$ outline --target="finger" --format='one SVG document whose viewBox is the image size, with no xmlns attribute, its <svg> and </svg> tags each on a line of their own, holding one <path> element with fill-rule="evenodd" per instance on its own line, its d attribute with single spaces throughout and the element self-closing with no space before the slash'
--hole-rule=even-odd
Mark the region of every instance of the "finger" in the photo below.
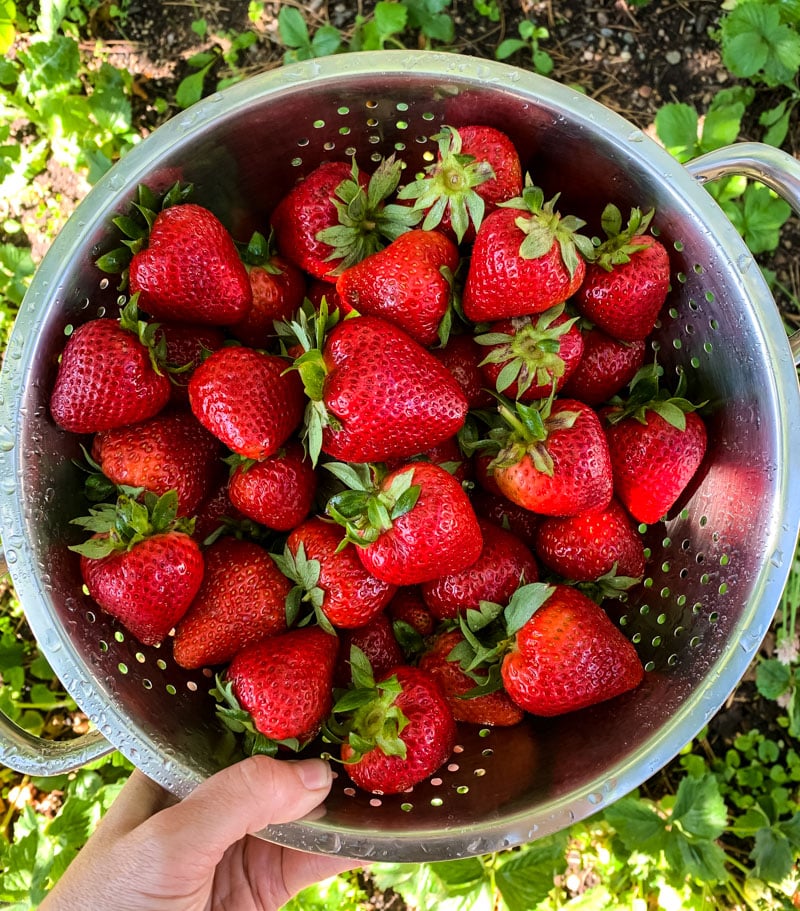
<svg viewBox="0 0 800 911">
<path fill-rule="evenodd" d="M 284 853 L 283 870 L 283 881 L 287 896 L 292 897 L 307 886 L 352 869 L 362 866 L 363 862 L 343 857 L 327 855 L 312 855 L 298 851 L 288 851 Z"/>
<path fill-rule="evenodd" d="M 115 839 L 127 833 L 159 811 L 173 803 L 176 798 L 137 769 L 133 771 L 117 797 L 101 821 L 98 828 L 102 830 L 106 838 Z"/>
</svg>

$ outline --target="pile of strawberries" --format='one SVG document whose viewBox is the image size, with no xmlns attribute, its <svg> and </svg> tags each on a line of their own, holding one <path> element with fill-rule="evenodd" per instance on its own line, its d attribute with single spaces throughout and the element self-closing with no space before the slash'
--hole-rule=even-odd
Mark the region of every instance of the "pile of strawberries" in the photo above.
<svg viewBox="0 0 800 911">
<path fill-rule="evenodd" d="M 512 141 L 494 128 L 468 125 L 439 131 L 437 159 L 410 180 L 394 156 L 366 176 L 354 162 L 325 161 L 291 188 L 273 212 L 266 232 L 238 244 L 211 211 L 190 201 L 190 188 L 176 186 L 160 200 L 144 186 L 131 212 L 113 220 L 123 243 L 97 261 L 99 269 L 122 272 L 121 314 L 82 323 L 67 338 L 50 401 L 51 416 L 61 428 L 84 437 L 88 515 L 76 519 L 87 539 L 75 546 L 88 595 L 147 646 L 170 639 L 177 665 L 217 671 L 217 712 L 251 751 L 297 752 L 322 736 L 357 785 L 371 793 L 400 793 L 427 777 L 449 758 L 459 723 L 514 725 L 528 715 L 549 716 L 578 710 L 638 687 L 644 675 L 639 656 L 600 605 L 606 597 L 621 597 L 644 577 L 646 556 L 637 524 L 657 522 L 676 504 L 704 459 L 707 428 L 682 389 L 666 390 L 647 342 L 669 291 L 670 266 L 666 248 L 646 229 L 652 216 L 633 209 L 626 224 L 613 203 L 602 214 L 603 241 L 580 234 L 585 222 L 559 211 L 524 174 Z"/>
</svg>

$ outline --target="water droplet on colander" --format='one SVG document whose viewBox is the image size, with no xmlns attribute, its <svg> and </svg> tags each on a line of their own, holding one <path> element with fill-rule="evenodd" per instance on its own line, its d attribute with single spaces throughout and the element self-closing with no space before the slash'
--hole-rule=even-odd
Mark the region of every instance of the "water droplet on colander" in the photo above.
<svg viewBox="0 0 800 911">
<path fill-rule="evenodd" d="M 2 482 L 2 489 L 4 493 L 11 495 L 15 493 L 17 488 L 16 482 L 14 478 L 4 478 Z"/>
<path fill-rule="evenodd" d="M 595 806 L 600 805 L 603 801 L 603 796 L 601 793 L 594 792 L 587 794 L 587 801 L 591 804 Z"/>
<path fill-rule="evenodd" d="M 59 651 L 62 647 L 62 643 L 55 631 L 51 629 L 47 629 L 41 638 L 41 643 L 47 651 L 51 653 Z"/>
<path fill-rule="evenodd" d="M 8 452 L 14 448 L 16 440 L 13 431 L 5 425 L 0 425 L 0 450 Z"/>
<path fill-rule="evenodd" d="M 7 547 L 5 550 L 5 557 L 7 564 L 11 565 L 16 564 L 18 557 L 16 551 Z"/>
<path fill-rule="evenodd" d="M 626 137 L 628 141 L 637 143 L 644 141 L 645 136 L 642 130 L 637 129 L 629 133 L 627 137 Z"/>
<path fill-rule="evenodd" d="M 771 565 L 777 568 L 783 567 L 784 557 L 784 552 L 780 549 L 775 550 L 770 559 Z"/>
<path fill-rule="evenodd" d="M 116 192 L 122 189 L 124 185 L 124 178 L 119 174 L 112 174 L 107 181 L 107 187 L 108 189 Z"/>
<path fill-rule="evenodd" d="M 753 258 L 749 255 L 744 253 L 739 255 L 737 259 L 736 264 L 740 271 L 743 273 L 747 272 L 751 267 L 753 263 Z"/>
<path fill-rule="evenodd" d="M 220 92 L 216 92 L 206 97 L 205 101 L 209 103 L 216 103 L 220 102 L 224 100 L 224 95 Z"/>
</svg>

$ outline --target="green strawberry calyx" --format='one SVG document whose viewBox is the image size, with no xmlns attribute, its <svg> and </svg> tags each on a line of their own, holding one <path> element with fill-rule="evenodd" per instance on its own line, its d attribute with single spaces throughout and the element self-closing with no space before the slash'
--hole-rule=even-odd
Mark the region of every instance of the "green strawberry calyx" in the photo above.
<svg viewBox="0 0 800 911">
<path fill-rule="evenodd" d="M 323 609 L 326 591 L 319 585 L 322 564 L 317 560 L 308 558 L 302 540 L 294 553 L 286 543 L 282 554 L 270 554 L 273 560 L 280 571 L 295 584 L 286 596 L 285 605 L 287 625 L 290 629 L 295 626 L 304 626 L 314 621 L 328 633 L 335 636 L 336 632 Z M 310 606 L 311 610 L 307 615 L 301 616 L 305 605 Z"/>
<path fill-rule="evenodd" d="M 274 231 L 270 230 L 270 234 L 266 237 L 256 230 L 246 244 L 237 244 L 237 248 L 242 261 L 248 269 L 257 267 L 272 275 L 283 274 L 283 270 L 275 263 L 276 247 L 274 235 Z"/>
<path fill-rule="evenodd" d="M 418 224 L 423 215 L 408 205 L 387 204 L 386 200 L 397 190 L 404 164 L 393 155 L 382 160 L 371 176 L 366 189 L 359 181 L 360 172 L 354 156 L 352 160 L 351 177 L 338 184 L 332 199 L 338 215 L 338 224 L 323 229 L 317 233 L 316 239 L 330 246 L 333 250 L 326 258 L 327 262 L 336 261 L 338 265 L 329 273 L 335 276 L 364 259 Z"/>
<path fill-rule="evenodd" d="M 627 225 L 623 229 L 621 212 L 615 204 L 609 203 L 605 208 L 601 216 L 601 226 L 606 236 L 606 241 L 595 240 L 595 249 L 589 259 L 609 273 L 614 267 L 629 262 L 633 254 L 647 248 L 647 244 L 633 242 L 634 239 L 643 235 L 651 223 L 655 210 L 651 209 L 646 214 L 636 207 L 631 210 Z"/>
<path fill-rule="evenodd" d="M 445 213 L 449 210 L 450 222 L 460 244 L 471 223 L 475 231 L 480 227 L 485 211 L 485 201 L 474 189 L 497 175 L 489 162 L 462 152 L 462 137 L 456 128 L 444 126 L 441 131 L 431 138 L 438 142 L 438 158 L 417 179 L 401 188 L 396 195 L 399 199 L 414 200 L 414 209 L 426 213 L 421 226 L 423 230 L 432 230 L 440 224 Z"/>
<path fill-rule="evenodd" d="M 565 371 L 565 363 L 560 354 L 561 340 L 577 321 L 577 316 L 556 324 L 556 320 L 565 312 L 563 302 L 543 312 L 535 318 L 522 318 L 513 321 L 520 327 L 514 332 L 487 332 L 475 336 L 476 343 L 492 348 L 478 366 L 489 364 L 502 364 L 496 383 L 496 391 L 500 393 L 516 382 L 519 394 L 523 394 L 535 382 L 537 386 L 544 386 L 562 377 Z"/>
<path fill-rule="evenodd" d="M 417 503 L 421 488 L 413 483 L 414 471 L 413 465 L 397 473 L 388 487 L 384 489 L 380 482 L 384 474 L 380 467 L 367 464 L 328 462 L 323 466 L 345 485 L 345 489 L 330 497 L 326 506 L 327 515 L 345 528 L 346 533 L 342 546 L 349 541 L 361 547 L 366 547 L 392 528 L 394 521 L 412 510 Z"/>
<path fill-rule="evenodd" d="M 609 571 L 591 582 L 574 582 L 566 579 L 564 584 L 573 586 L 598 604 L 608 599 L 613 599 L 623 601 L 627 600 L 629 591 L 641 582 L 643 577 L 637 577 L 618 575 L 618 566 L 616 561 Z"/>
<path fill-rule="evenodd" d="M 686 375 L 681 370 L 674 394 L 661 387 L 660 382 L 664 372 L 663 368 L 655 362 L 641 367 L 629 384 L 627 399 L 617 395 L 611 400 L 609 409 L 605 413 L 605 419 L 613 425 L 627 418 L 632 418 L 646 426 L 648 422 L 648 413 L 655 413 L 673 427 L 682 432 L 686 430 L 686 415 L 702 408 L 706 403 L 695 404 L 685 397 L 686 385 Z"/>
<path fill-rule="evenodd" d="M 521 196 L 503 202 L 499 206 L 523 210 L 530 214 L 518 216 L 515 221 L 516 226 L 525 236 L 519 248 L 519 254 L 523 259 L 532 260 L 548 255 L 554 244 L 558 245 L 562 261 L 570 276 L 574 276 L 582 256 L 587 259 L 593 256 L 594 246 L 590 238 L 579 233 L 586 221 L 571 215 L 563 216 L 555 209 L 560 193 L 545 203 L 543 190 L 528 183 Z"/>
<path fill-rule="evenodd" d="M 70 546 L 70 550 L 91 559 L 101 559 L 117 551 L 128 551 L 147 538 L 172 531 L 177 531 L 190 535 L 194 532 L 195 519 L 178 516 L 178 491 L 171 490 L 159 496 L 142 488 L 121 486 L 115 503 L 102 503 L 89 508 L 89 515 L 72 519 L 71 523 L 90 531 L 93 536 L 81 544 Z"/>
</svg>

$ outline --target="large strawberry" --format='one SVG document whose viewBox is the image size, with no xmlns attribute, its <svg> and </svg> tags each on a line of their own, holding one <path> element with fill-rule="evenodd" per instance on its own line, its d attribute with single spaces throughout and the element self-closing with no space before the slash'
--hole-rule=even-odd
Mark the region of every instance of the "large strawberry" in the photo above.
<svg viewBox="0 0 800 911">
<path fill-rule="evenodd" d="M 217 439 L 205 429 L 190 411 L 167 411 L 140 423 L 100 432 L 95 436 L 92 447 L 92 456 L 105 476 L 115 484 L 143 488 L 159 495 L 174 489 L 177 493 L 179 515 L 192 516 L 211 492 L 222 465 L 219 461 L 222 447 Z"/>
<path fill-rule="evenodd" d="M 425 169 L 424 175 L 399 190 L 397 198 L 414 200 L 414 207 L 426 213 L 421 227 L 426 230 L 438 229 L 453 236 L 457 243 L 472 241 L 485 216 L 495 209 L 499 203 L 519 196 L 523 189 L 522 171 L 518 153 L 511 139 L 500 130 L 485 125 L 471 124 L 456 129 L 445 125 L 433 139 L 438 143 L 437 159 Z"/>
<path fill-rule="evenodd" d="M 295 619 L 304 602 L 312 607 L 320 623 L 342 629 L 363 627 L 383 611 L 395 592 L 395 586 L 377 578 L 366 570 L 352 544 L 346 544 L 344 531 L 337 524 L 314 515 L 296 527 L 288 536 L 283 554 L 273 557 L 285 576 L 295 583 L 288 605 L 291 620 Z"/>
<path fill-rule="evenodd" d="M 76 328 L 69 337 L 61 357 L 49 403 L 51 415 L 58 426 L 73 433 L 86 434 L 118 427 L 148 419 L 161 411 L 170 398 L 171 385 L 167 375 L 156 363 L 151 333 L 139 321 L 135 301 L 129 301 L 118 320 L 107 318 L 92 320 Z"/>
<path fill-rule="evenodd" d="M 384 246 L 419 220 L 418 214 L 404 205 L 386 205 L 386 199 L 396 190 L 401 174 L 401 161 L 392 158 L 383 160 L 371 177 L 364 176 L 355 162 L 327 161 L 319 165 L 296 184 L 281 200 L 272 215 L 271 223 L 280 253 L 313 277 L 335 282 L 341 272 Z"/>
<path fill-rule="evenodd" d="M 346 528 L 348 538 L 356 544 L 359 557 L 369 572 L 378 578 L 395 585 L 413 585 L 465 569 L 478 559 L 483 545 L 481 530 L 470 501 L 459 483 L 442 467 L 426 462 L 413 462 L 374 480 L 369 465 L 354 466 L 330 462 L 325 466 L 350 488 L 331 497 L 327 505 L 327 513 Z"/>
<path fill-rule="evenodd" d="M 508 201 L 484 219 L 474 243 L 462 299 L 464 314 L 473 322 L 492 321 L 542 312 L 568 299 L 582 283 L 586 267 L 584 257 L 591 254 L 593 248 L 590 240 L 577 232 L 584 222 L 572 216 L 562 216 L 555 209 L 557 197 L 546 203 L 539 187 L 525 187 L 522 197 Z"/>
<path fill-rule="evenodd" d="M 153 220 L 147 246 L 134 253 L 129 266 L 130 292 L 139 294 L 139 306 L 156 319 L 223 325 L 236 322 L 247 314 L 252 304 L 252 293 L 246 269 L 230 234 L 211 211 L 192 202 L 169 206 L 158 213 Z"/>
<path fill-rule="evenodd" d="M 81 573 L 90 595 L 102 609 L 120 621 L 143 645 L 158 645 L 185 613 L 203 581 L 204 561 L 199 546 L 191 536 L 191 524 L 177 518 L 177 496 L 173 491 L 158 498 L 152 494 L 145 495 L 143 504 L 127 494 L 120 494 L 115 504 L 105 503 L 91 508 L 89 517 L 71 520 L 94 534 L 85 543 L 69 548 L 80 554 Z"/>
<path fill-rule="evenodd" d="M 331 711 L 333 699 L 333 676 L 338 650 L 338 639 L 316 626 L 308 626 L 272 636 L 239 651 L 229 665 L 216 693 L 220 701 L 218 713 L 222 721 L 234 731 L 245 734 L 244 748 L 247 752 L 276 753 L 280 747 L 298 752 L 315 737 Z"/>
<path fill-rule="evenodd" d="M 194 372 L 189 384 L 189 399 L 192 410 L 202 424 L 234 452 L 247 458 L 258 460 L 275 454 L 301 423 L 305 404 L 301 380 L 284 358 L 241 346 L 229 346 L 212 353 Z"/>
<path fill-rule="evenodd" d="M 447 700 L 435 678 L 419 668 L 404 666 L 396 668 L 389 677 L 376 680 L 367 661 L 356 653 L 351 659 L 354 686 L 335 704 L 336 728 L 342 738 L 341 753 L 345 771 L 360 788 L 374 794 L 393 794 L 402 792 L 426 779 L 448 759 L 456 743 L 456 724 Z"/>
<path fill-rule="evenodd" d="M 603 410 L 616 495 L 634 518 L 648 524 L 659 521 L 677 501 L 700 467 L 707 449 L 708 435 L 704 422 L 696 412 L 697 406 L 684 397 L 685 374 L 681 376 L 675 395 L 657 387 L 661 368 L 643 367 L 632 382 L 628 399 Z"/>
<path fill-rule="evenodd" d="M 361 463 L 408 457 L 422 452 L 454 435 L 463 424 L 468 406 L 465 396 L 451 373 L 421 345 L 396 326 L 382 319 L 367 316 L 347 318 L 324 337 L 325 309 L 318 318 L 309 322 L 303 314 L 292 326 L 306 351 L 295 361 L 310 401 L 306 414 L 308 449 L 315 460 L 320 451 L 340 460 Z"/>
<path fill-rule="evenodd" d="M 606 402 L 630 382 L 644 363 L 646 344 L 644 340 L 625 342 L 611 337 L 596 326 L 582 327 L 583 352 L 577 365 L 567 378 L 560 392 L 566 397 L 578 399 L 594 407 Z"/>
<path fill-rule="evenodd" d="M 453 277 L 460 261 L 456 245 L 441 233 L 432 231 L 412 230 L 400 236 L 385 248 L 360 261 L 343 272 L 336 281 L 336 289 L 343 304 L 363 315 L 378 316 L 398 326 L 425 347 L 431 346 L 438 338 L 446 338 L 450 317 Z"/>
<path fill-rule="evenodd" d="M 602 214 L 602 226 L 608 238 L 596 250 L 575 298 L 575 304 L 584 316 L 614 338 L 629 341 L 644 340 L 651 332 L 668 293 L 670 282 L 670 265 L 666 247 L 653 236 L 645 233 L 653 214 L 652 210 L 643 216 L 639 209 L 633 209 L 627 226 L 623 229 L 621 213 L 615 205 L 609 204 Z"/>
</svg>

